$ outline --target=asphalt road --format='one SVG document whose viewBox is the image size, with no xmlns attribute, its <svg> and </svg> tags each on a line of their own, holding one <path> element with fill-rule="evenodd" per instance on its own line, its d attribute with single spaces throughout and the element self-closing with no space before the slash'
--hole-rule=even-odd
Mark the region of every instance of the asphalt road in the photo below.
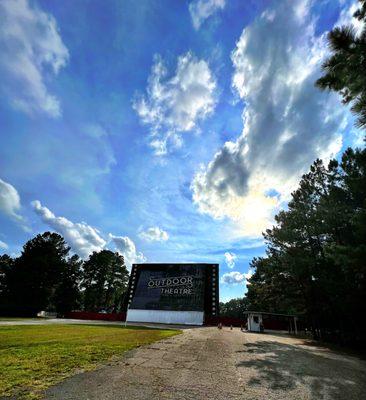
<svg viewBox="0 0 366 400">
<path fill-rule="evenodd" d="M 353 356 L 329 350 L 299 339 L 281 335 L 244 333 L 238 329 L 230 330 L 226 327 L 221 331 L 216 328 L 187 329 L 182 334 L 151 345 L 139 348 L 127 353 L 122 359 L 114 361 L 94 371 L 78 374 L 49 389 L 45 397 L 49 400 L 95 400 L 136 399 L 141 400 L 168 399 L 187 400 L 270 399 L 294 399 L 355 400 L 366 399 L 366 361 Z"/>
</svg>

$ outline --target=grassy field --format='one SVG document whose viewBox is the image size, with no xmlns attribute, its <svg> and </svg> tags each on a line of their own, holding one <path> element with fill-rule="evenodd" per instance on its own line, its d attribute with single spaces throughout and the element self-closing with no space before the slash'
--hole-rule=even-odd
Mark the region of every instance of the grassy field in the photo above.
<svg viewBox="0 0 366 400">
<path fill-rule="evenodd" d="M 39 318 L 29 318 L 13 317 L 0 317 L 0 321 L 20 321 L 39 320 Z"/>
<path fill-rule="evenodd" d="M 41 392 L 51 385 L 80 370 L 90 370 L 94 368 L 100 363 L 135 347 L 153 342 L 176 334 L 180 331 L 150 329 L 139 327 L 131 327 L 100 325 L 70 325 L 66 325 L 0 326 L 0 396 L 16 396 L 29 399 L 38 398 Z"/>
</svg>

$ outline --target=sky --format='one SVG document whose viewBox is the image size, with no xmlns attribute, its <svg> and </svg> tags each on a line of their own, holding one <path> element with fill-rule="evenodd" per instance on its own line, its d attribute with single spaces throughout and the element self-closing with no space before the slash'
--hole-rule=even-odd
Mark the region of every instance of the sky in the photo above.
<svg viewBox="0 0 366 400">
<path fill-rule="evenodd" d="M 137 262 L 203 262 L 220 264 L 220 301 L 243 297 L 251 273 L 250 260 L 266 254 L 261 232 L 273 225 L 274 215 L 286 206 L 302 175 L 316 158 L 326 160 L 339 156 L 346 147 L 361 145 L 361 133 L 354 128 L 354 119 L 337 94 L 322 92 L 313 85 L 321 73 L 321 65 L 328 53 L 326 34 L 336 25 L 355 22 L 351 17 L 358 3 L 347 0 L 160 0 L 90 1 L 0 0 L 0 254 L 19 255 L 25 242 L 39 233 L 49 230 L 62 234 L 73 251 L 85 259 L 93 251 L 108 249 L 122 253 L 128 266 Z"/>
</svg>

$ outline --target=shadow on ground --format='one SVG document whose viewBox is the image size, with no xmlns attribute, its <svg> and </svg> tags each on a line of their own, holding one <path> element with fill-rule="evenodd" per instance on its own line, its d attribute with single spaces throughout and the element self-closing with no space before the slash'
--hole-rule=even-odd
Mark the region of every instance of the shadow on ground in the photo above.
<svg viewBox="0 0 366 400">
<path fill-rule="evenodd" d="M 357 399 L 366 398 L 366 371 L 360 367 L 359 361 L 353 357 L 338 354 L 314 347 L 302 346 L 286 344 L 274 341 L 263 341 L 244 344 L 244 349 L 239 351 L 247 360 L 240 361 L 237 366 L 256 370 L 257 374 L 248 381 L 248 386 L 264 386 L 274 391 L 289 392 L 300 386 L 307 387 L 311 399 Z M 245 353 L 249 353 L 251 357 L 245 357 Z"/>
</svg>

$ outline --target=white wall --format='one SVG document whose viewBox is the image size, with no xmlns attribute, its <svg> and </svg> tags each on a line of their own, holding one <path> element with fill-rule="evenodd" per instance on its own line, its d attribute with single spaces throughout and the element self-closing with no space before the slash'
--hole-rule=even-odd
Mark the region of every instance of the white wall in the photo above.
<svg viewBox="0 0 366 400">
<path fill-rule="evenodd" d="M 262 315 L 260 314 L 248 314 L 248 330 L 251 331 L 256 332 L 260 332 L 260 325 L 262 322 Z M 256 323 L 254 320 L 256 316 L 258 318 L 258 322 Z"/>
<path fill-rule="evenodd" d="M 129 322 L 144 322 L 155 323 L 172 324 L 195 325 L 203 325 L 204 313 L 196 311 L 176 311 L 154 310 L 146 310 L 128 309 L 126 321 Z"/>
</svg>

